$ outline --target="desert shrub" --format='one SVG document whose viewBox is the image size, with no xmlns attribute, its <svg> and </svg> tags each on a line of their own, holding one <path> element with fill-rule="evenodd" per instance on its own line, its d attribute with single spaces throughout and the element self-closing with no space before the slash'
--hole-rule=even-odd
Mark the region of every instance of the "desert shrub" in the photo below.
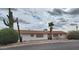
<svg viewBox="0 0 79 59">
<path fill-rule="evenodd" d="M 67 36 L 68 39 L 72 39 L 79 40 L 79 31 L 70 31 Z"/>
<path fill-rule="evenodd" d="M 10 28 L 7 28 L 0 30 L 0 44 L 5 45 L 7 44 L 14 43 L 18 42 L 18 33 L 14 30 Z"/>
</svg>

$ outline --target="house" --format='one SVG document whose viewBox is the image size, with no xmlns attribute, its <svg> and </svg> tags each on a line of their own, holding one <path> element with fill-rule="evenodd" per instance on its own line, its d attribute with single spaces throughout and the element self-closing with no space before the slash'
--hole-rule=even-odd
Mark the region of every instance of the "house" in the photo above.
<svg viewBox="0 0 79 59">
<path fill-rule="evenodd" d="M 49 36 L 49 34 L 51 32 L 47 31 L 41 31 L 29 30 L 20 30 L 20 31 L 23 41 L 32 40 L 47 40 Z M 52 36 L 53 40 L 56 39 L 66 39 L 66 37 L 67 33 L 62 31 L 52 31 Z"/>
</svg>

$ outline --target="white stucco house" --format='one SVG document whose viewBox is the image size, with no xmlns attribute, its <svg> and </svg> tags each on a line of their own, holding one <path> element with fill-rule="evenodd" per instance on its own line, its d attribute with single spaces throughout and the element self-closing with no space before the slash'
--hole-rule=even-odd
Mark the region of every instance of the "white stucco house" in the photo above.
<svg viewBox="0 0 79 59">
<path fill-rule="evenodd" d="M 49 35 L 49 31 L 40 31 L 28 30 L 20 30 L 20 31 L 23 41 L 34 40 L 48 40 L 48 35 L 49 37 L 48 33 Z M 62 31 L 52 31 L 52 36 L 53 40 L 58 39 L 66 39 L 66 37 L 67 33 Z"/>
</svg>

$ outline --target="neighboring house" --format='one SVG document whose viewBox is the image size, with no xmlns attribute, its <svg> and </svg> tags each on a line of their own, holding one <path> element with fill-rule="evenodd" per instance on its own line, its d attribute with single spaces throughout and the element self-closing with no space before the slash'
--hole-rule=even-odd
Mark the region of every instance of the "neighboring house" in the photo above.
<svg viewBox="0 0 79 59">
<path fill-rule="evenodd" d="M 47 40 L 49 36 L 49 31 L 38 31 L 26 30 L 20 30 L 22 38 L 23 38 L 23 41 L 32 40 Z M 53 31 L 52 34 L 53 41 L 55 39 L 66 39 L 66 37 L 67 33 L 62 31 Z"/>
</svg>

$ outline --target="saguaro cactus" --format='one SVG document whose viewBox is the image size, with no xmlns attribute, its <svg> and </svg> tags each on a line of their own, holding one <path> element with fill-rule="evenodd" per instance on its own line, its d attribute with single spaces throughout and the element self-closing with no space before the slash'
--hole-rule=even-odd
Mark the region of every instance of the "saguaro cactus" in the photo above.
<svg viewBox="0 0 79 59">
<path fill-rule="evenodd" d="M 13 13 L 9 7 L 9 15 L 7 15 L 8 19 L 7 23 L 4 18 L 3 21 L 6 26 L 9 26 L 9 28 L 13 28 L 13 25 L 15 21 L 13 17 Z"/>
</svg>

